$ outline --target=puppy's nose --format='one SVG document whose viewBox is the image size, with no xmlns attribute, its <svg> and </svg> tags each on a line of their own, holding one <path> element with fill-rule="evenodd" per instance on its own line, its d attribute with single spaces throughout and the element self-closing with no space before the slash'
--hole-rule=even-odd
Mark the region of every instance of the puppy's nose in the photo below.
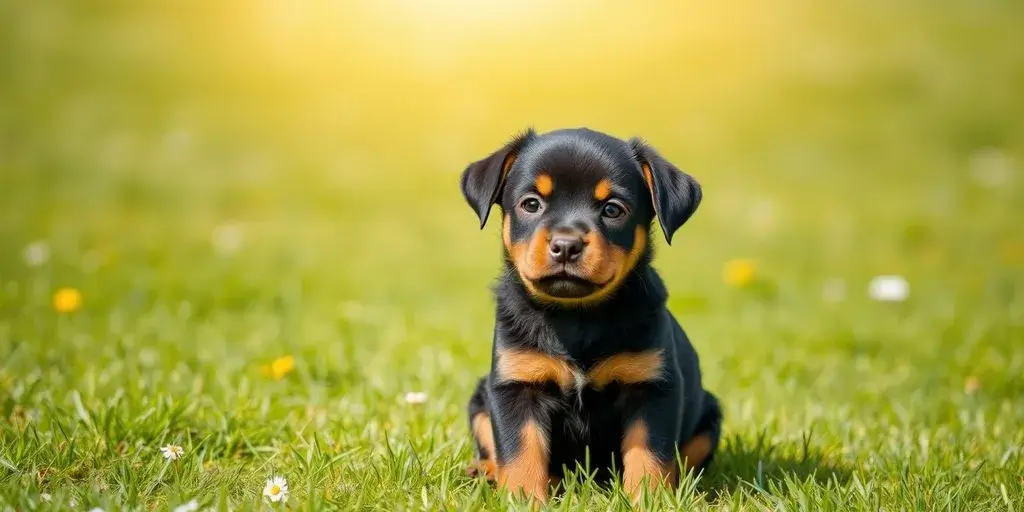
<svg viewBox="0 0 1024 512">
<path fill-rule="evenodd" d="M 554 261 L 560 263 L 569 263 L 578 260 L 584 248 L 584 241 L 582 237 L 573 235 L 557 234 L 552 237 L 549 246 L 549 253 Z"/>
</svg>

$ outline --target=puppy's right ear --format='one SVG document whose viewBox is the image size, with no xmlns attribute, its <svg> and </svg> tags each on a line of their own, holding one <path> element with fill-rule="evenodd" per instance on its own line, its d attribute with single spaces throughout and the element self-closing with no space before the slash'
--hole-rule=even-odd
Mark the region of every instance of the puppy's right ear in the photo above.
<svg viewBox="0 0 1024 512">
<path fill-rule="evenodd" d="M 506 177 L 520 151 L 536 134 L 531 128 L 516 137 L 499 150 L 487 157 L 471 164 L 462 172 L 461 183 L 461 190 L 466 200 L 479 217 L 481 229 L 485 226 L 491 207 L 495 203 L 499 196 Z"/>
</svg>

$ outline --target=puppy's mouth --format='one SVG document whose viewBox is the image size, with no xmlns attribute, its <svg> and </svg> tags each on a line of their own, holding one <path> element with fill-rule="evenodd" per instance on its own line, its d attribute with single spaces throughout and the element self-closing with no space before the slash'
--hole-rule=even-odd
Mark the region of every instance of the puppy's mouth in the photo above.
<svg viewBox="0 0 1024 512">
<path fill-rule="evenodd" d="M 603 283 L 596 283 L 587 279 L 574 274 L 566 270 L 561 271 L 548 275 L 534 281 L 535 286 L 547 295 L 560 298 L 582 298 L 594 293 L 602 287 Z"/>
</svg>

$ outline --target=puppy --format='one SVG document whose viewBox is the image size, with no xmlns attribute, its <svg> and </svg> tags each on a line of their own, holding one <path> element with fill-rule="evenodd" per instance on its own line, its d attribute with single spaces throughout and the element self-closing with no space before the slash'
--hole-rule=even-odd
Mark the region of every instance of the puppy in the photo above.
<svg viewBox="0 0 1024 512">
<path fill-rule="evenodd" d="M 702 388 L 698 357 L 687 336 L 665 306 L 667 291 L 651 265 L 650 226 L 656 217 L 668 242 L 697 209 L 702 197 L 700 185 L 637 138 L 627 142 L 589 129 L 566 129 L 539 135 L 530 129 L 488 157 L 469 165 L 462 174 L 460 188 L 484 227 L 493 203 L 501 206 L 505 269 L 495 288 L 497 306 L 490 374 L 480 380 L 468 404 L 469 424 L 477 449 L 471 473 L 482 473 L 510 491 L 544 502 L 564 471 L 588 463 L 605 480 L 613 467 L 621 469 L 624 488 L 636 499 L 644 487 L 676 485 L 679 459 L 691 470 L 707 466 L 719 442 L 722 417 L 716 397 Z"/>
</svg>

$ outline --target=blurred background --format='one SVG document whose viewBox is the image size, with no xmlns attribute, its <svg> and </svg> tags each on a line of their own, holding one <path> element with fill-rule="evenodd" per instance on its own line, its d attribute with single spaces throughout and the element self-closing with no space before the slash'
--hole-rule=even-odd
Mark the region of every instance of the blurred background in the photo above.
<svg viewBox="0 0 1024 512">
<path fill-rule="evenodd" d="M 261 300 L 308 301 L 334 310 L 337 303 L 385 304 L 447 321 L 451 307 L 469 308 L 486 321 L 488 284 L 500 262 L 496 227 L 480 233 L 457 188 L 464 165 L 491 152 L 518 130 L 587 126 L 623 137 L 641 136 L 702 182 L 706 199 L 699 213 L 658 261 L 681 308 L 714 309 L 724 262 L 749 257 L 774 291 L 811 305 L 820 302 L 818 288 L 830 278 L 848 279 L 859 297 L 869 276 L 888 273 L 919 277 L 921 291 L 955 290 L 942 305 L 946 310 L 1017 300 L 1024 239 L 1019 218 L 1024 191 L 1020 171 L 1024 139 L 1024 51 L 1019 34 L 1024 8 L 1004 1 L 813 1 L 682 3 L 468 1 L 290 2 L 0 2 L 0 233 L 7 314 L 44 304 L 58 285 L 95 289 L 83 305 L 105 311 L 130 299 L 143 306 L 185 300 L 198 309 L 244 308 Z M 46 272 L 26 274 L 23 258 L 37 241 L 47 250 Z"/>
<path fill-rule="evenodd" d="M 404 391 L 428 390 L 433 408 L 419 428 L 463 434 L 462 404 L 489 360 L 492 304 L 488 288 L 500 267 L 499 229 L 493 222 L 482 233 L 457 189 L 460 171 L 529 125 L 541 131 L 584 125 L 622 137 L 641 136 L 704 186 L 704 204 L 655 260 L 672 293 L 670 306 L 689 328 L 703 356 L 710 386 L 726 398 L 729 418 L 744 419 L 799 418 L 779 433 L 798 440 L 807 413 L 833 419 L 823 442 L 857 448 L 844 434 L 846 408 L 807 409 L 798 402 L 846 404 L 860 396 L 863 415 L 884 415 L 888 406 L 870 398 L 886 392 L 936 411 L 960 398 L 965 381 L 1001 397 L 1020 396 L 1024 356 L 1013 345 L 1024 338 L 1024 159 L 1024 3 L 1005 0 L 811 0 L 695 2 L 388 0 L 358 2 L 218 1 L 0 1 L 0 351 L 0 391 L 10 392 L 3 415 L 51 401 L 73 419 L 69 390 L 80 391 L 87 410 L 118 391 L 133 396 L 212 396 L 197 411 L 235 410 L 237 418 L 264 418 L 326 406 L 342 437 L 360 438 L 365 424 L 410 425 L 385 406 Z M 293 353 L 295 370 L 280 395 L 273 381 L 249 396 L 259 365 Z M 896 304 L 876 302 L 867 289 L 876 275 L 895 275 L 909 283 L 910 296 L 896 291 Z M 198 412 L 184 422 L 201 426 L 209 419 Z M 256 407 L 268 395 L 279 408 Z M 272 443 L 280 433 L 251 438 Z"/>
<path fill-rule="evenodd" d="M 501 263 L 497 227 L 481 233 L 458 191 L 458 176 L 467 163 L 488 154 L 519 130 L 587 126 L 622 137 L 641 136 L 704 184 L 705 204 L 656 263 L 669 282 L 678 311 L 728 315 L 729 282 L 723 283 L 722 267 L 738 257 L 752 268 L 762 296 L 792 301 L 773 314 L 803 318 L 822 308 L 822 293 L 864 298 L 868 278 L 882 273 L 906 276 L 946 316 L 1002 304 L 1020 320 L 1020 265 L 1024 258 L 1021 159 L 1024 148 L 1024 56 L 1019 34 L 1024 8 L 1006 1 L 813 1 L 682 3 L 468 1 L 266 2 L 1 2 L 0 43 L 0 281 L 7 297 L 0 305 L 8 316 L 50 307 L 52 291 L 66 285 L 84 291 L 83 307 L 105 315 L 120 306 L 179 308 L 203 314 L 276 305 L 310 318 L 379 306 L 385 318 L 408 313 L 474 338 L 486 330 L 490 305 L 487 287 Z M 46 250 L 43 270 L 31 271 L 31 251 Z M 268 337 L 284 343 L 305 335 L 280 333 Z M 473 357 L 486 357 L 486 346 L 473 347 Z"/>
<path fill-rule="evenodd" d="M 370 269 L 389 269 L 373 289 L 396 294 L 433 281 L 408 262 L 425 261 L 433 271 L 458 275 L 462 266 L 492 266 L 498 257 L 492 239 L 472 234 L 473 220 L 458 194 L 456 178 L 467 162 L 485 155 L 526 125 L 542 130 L 584 125 L 624 137 L 640 135 L 705 184 L 707 201 L 669 260 L 687 266 L 691 251 L 785 253 L 785 259 L 826 266 L 868 262 L 900 268 L 896 253 L 937 242 L 934 258 L 963 258 L 985 267 L 1019 231 L 1017 222 L 1003 222 L 1018 213 L 1022 187 L 1018 174 L 1024 137 L 1024 59 L 1017 28 L 1024 17 L 1013 1 L 942 2 L 806 1 L 628 5 L 614 2 L 495 2 L 389 0 L 377 2 L 94 2 L 3 2 L 0 6 L 0 165 L 4 246 L 44 237 L 84 252 L 114 250 L 120 239 L 188 261 L 188 245 L 164 246 L 178 235 L 230 222 L 257 224 L 264 233 L 325 249 L 307 257 L 334 263 L 358 280 Z M 287 252 L 287 245 L 264 238 L 273 252 Z M 452 239 L 474 250 L 445 251 Z"/>
</svg>

